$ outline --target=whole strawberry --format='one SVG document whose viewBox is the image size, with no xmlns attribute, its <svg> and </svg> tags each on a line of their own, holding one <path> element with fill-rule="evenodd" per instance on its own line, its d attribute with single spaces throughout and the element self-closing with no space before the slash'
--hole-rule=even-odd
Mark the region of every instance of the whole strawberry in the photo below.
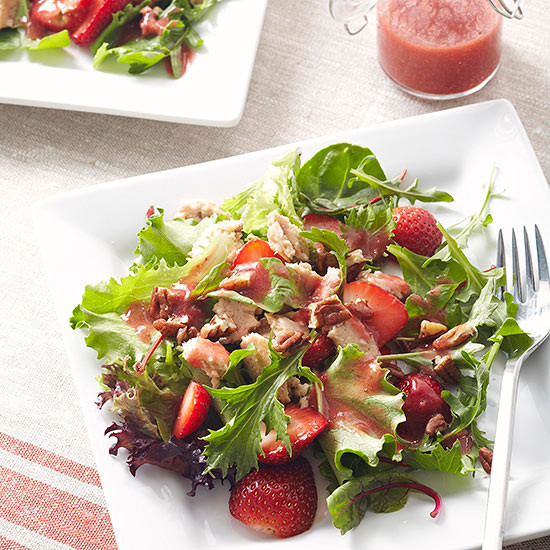
<svg viewBox="0 0 550 550">
<path fill-rule="evenodd" d="M 317 508 L 317 493 L 313 473 L 311 467 L 305 458 L 300 457 L 293 461 L 282 465 L 268 466 L 249 474 L 239 481 L 232 491 L 229 501 L 229 508 L 231 515 L 246 525 L 258 531 L 270 534 L 280 538 L 286 538 L 305 532 L 312 526 Z"/>
<path fill-rule="evenodd" d="M 432 214 L 422 208 L 407 206 L 394 208 L 392 217 L 396 225 L 393 231 L 393 239 L 400 245 L 417 254 L 425 256 L 432 256 L 442 241 L 442 235 Z"/>
</svg>

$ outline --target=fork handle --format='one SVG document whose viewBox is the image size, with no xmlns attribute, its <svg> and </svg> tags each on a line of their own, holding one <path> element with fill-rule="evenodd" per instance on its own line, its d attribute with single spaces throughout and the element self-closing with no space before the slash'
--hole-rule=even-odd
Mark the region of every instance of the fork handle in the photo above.
<svg viewBox="0 0 550 550">
<path fill-rule="evenodd" d="M 504 516 L 506 504 L 515 416 L 518 388 L 518 382 L 522 362 L 521 358 L 514 362 L 508 362 L 504 370 L 501 387 L 498 412 L 494 451 L 491 470 L 489 494 L 487 504 L 483 550 L 501 550 L 504 532 Z"/>
</svg>

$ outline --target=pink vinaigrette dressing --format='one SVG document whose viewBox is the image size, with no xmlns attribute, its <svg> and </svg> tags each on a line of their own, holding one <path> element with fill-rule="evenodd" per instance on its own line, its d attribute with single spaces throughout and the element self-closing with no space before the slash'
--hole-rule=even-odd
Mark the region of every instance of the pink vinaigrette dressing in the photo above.
<svg viewBox="0 0 550 550">
<path fill-rule="evenodd" d="M 501 51 L 502 17 L 491 8 L 488 0 L 377 0 L 378 32 L 378 55 L 381 66 L 392 79 L 407 90 L 429 96 L 441 96 L 460 95 L 479 89 L 494 75 L 498 67 Z"/>
</svg>

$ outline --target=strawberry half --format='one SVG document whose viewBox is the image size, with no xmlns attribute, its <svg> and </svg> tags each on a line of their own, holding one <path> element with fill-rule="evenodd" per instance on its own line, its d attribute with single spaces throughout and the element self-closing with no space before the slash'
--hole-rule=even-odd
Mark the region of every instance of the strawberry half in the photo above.
<svg viewBox="0 0 550 550">
<path fill-rule="evenodd" d="M 315 339 L 309 347 L 303 357 L 302 364 L 309 367 L 317 367 L 326 359 L 333 354 L 336 348 L 333 342 L 326 335 L 322 334 Z"/>
<path fill-rule="evenodd" d="M 34 0 L 31 5 L 29 12 L 29 19 L 32 24 L 37 24 L 42 26 L 50 31 L 57 32 L 67 29 L 71 31 L 81 24 L 87 14 L 92 0 Z"/>
<path fill-rule="evenodd" d="M 229 509 L 232 516 L 252 529 L 281 538 L 285 538 L 297 535 L 306 531 L 312 526 L 317 509 L 317 493 L 312 469 L 306 459 L 300 458 L 287 464 L 262 468 L 249 474 L 239 481 L 232 490 L 229 502 Z"/>
<path fill-rule="evenodd" d="M 254 239 L 245 244 L 238 253 L 231 267 L 233 269 L 240 264 L 254 262 L 263 258 L 276 257 L 284 262 L 282 257 L 274 252 L 270 246 L 266 241 L 259 239 Z"/>
<path fill-rule="evenodd" d="M 207 416 L 211 400 L 210 395 L 206 389 L 195 381 L 191 381 L 185 392 L 180 405 L 180 409 L 173 428 L 173 435 L 179 439 L 191 434 L 201 425 Z"/>
<path fill-rule="evenodd" d="M 437 222 L 431 213 L 422 208 L 407 206 L 394 208 L 392 216 L 396 224 L 393 233 L 393 239 L 400 245 L 417 254 L 425 256 L 432 256 L 441 244 L 442 240 L 442 234 L 437 226 Z"/>
<path fill-rule="evenodd" d="M 71 37 L 74 42 L 81 46 L 89 46 L 111 22 L 113 14 L 122 9 L 131 2 L 128 0 L 92 0 L 86 17 L 78 27 L 72 32 Z"/>
<path fill-rule="evenodd" d="M 278 464 L 288 462 L 293 458 L 299 455 L 323 430 L 327 424 L 327 419 L 315 409 L 310 407 L 301 409 L 299 405 L 292 404 L 285 407 L 285 414 L 290 417 L 290 421 L 286 428 L 289 436 L 292 449 L 292 458 L 289 454 L 282 441 L 276 439 L 276 434 L 274 430 L 271 431 L 263 437 L 261 444 L 262 449 L 266 456 L 259 452 L 258 461 L 268 464 Z"/>
<path fill-rule="evenodd" d="M 353 302 L 356 300 L 365 300 L 367 304 L 374 312 L 373 316 L 363 322 L 367 328 L 373 332 L 376 342 L 379 347 L 392 340 L 404 327 L 407 323 L 408 319 L 408 313 L 404 304 L 394 296 L 388 292 L 377 286 L 363 281 L 358 281 L 344 285 L 343 293 L 344 303 Z"/>
</svg>

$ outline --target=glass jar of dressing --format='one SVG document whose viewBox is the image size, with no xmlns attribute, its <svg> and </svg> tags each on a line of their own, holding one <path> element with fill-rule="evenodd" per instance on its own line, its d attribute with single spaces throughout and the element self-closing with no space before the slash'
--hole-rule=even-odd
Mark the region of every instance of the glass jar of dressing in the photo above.
<svg viewBox="0 0 550 550">
<path fill-rule="evenodd" d="M 402 89 L 417 96 L 433 99 L 448 99 L 464 96 L 480 89 L 496 74 L 500 60 L 502 41 L 502 17 L 491 6 L 489 0 L 376 0 L 378 28 L 377 36 L 378 60 L 385 73 Z M 365 27 L 367 13 L 373 6 L 375 0 L 330 0 L 330 9 L 333 16 L 346 24 L 349 33 L 352 27 L 359 29 Z M 345 19 L 345 14 L 349 14 L 349 18 Z"/>
<path fill-rule="evenodd" d="M 377 38 L 379 63 L 388 76 L 404 90 L 423 97 L 435 99 L 455 98 L 475 92 L 484 86 L 496 73 L 501 56 L 502 34 L 502 17 L 492 8 L 487 0 L 377 0 L 377 11 L 378 31 Z"/>
</svg>

